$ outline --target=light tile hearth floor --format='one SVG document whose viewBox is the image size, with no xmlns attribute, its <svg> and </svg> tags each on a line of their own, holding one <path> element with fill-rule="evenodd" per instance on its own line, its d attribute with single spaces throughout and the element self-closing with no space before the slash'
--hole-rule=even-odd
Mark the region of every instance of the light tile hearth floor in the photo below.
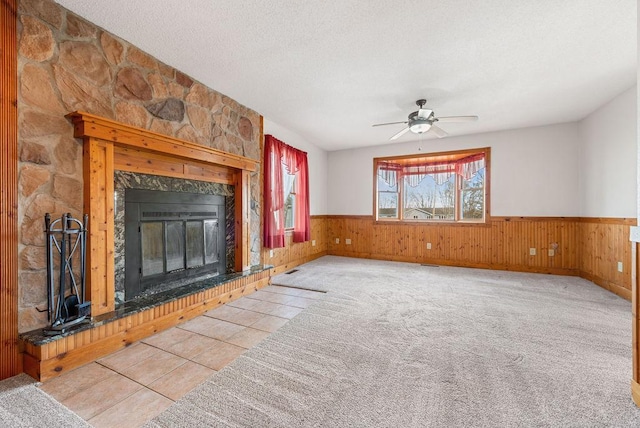
<svg viewBox="0 0 640 428">
<path fill-rule="evenodd" d="M 95 427 L 134 427 L 142 425 L 156 416 L 211 375 L 221 369 L 247 350 L 281 327 L 324 294 L 319 292 L 271 285 L 249 295 L 214 309 L 189 321 L 145 339 L 117 352 L 43 383 L 39 387 L 75 412 Z"/>
</svg>

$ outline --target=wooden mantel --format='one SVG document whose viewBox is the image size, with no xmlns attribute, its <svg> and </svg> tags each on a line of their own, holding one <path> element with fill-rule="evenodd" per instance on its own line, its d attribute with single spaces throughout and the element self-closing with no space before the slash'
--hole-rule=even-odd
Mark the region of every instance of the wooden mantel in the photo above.
<svg viewBox="0 0 640 428">
<path fill-rule="evenodd" d="M 84 212 L 89 214 L 87 261 L 88 266 L 87 281 L 88 298 L 92 301 L 92 316 L 97 316 L 115 310 L 114 249 L 114 171 L 118 170 L 155 175 L 228 184 L 235 186 L 235 271 L 243 271 L 250 268 L 250 173 L 258 169 L 259 161 L 232 154 L 124 124 L 83 112 L 74 112 L 67 115 L 74 125 L 74 137 L 83 139 Z"/>
</svg>

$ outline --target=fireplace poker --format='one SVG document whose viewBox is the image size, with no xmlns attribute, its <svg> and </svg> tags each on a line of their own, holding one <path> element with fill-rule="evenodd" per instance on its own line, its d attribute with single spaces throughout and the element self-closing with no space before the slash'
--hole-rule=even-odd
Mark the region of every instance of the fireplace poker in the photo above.
<svg viewBox="0 0 640 428">
<path fill-rule="evenodd" d="M 67 214 L 65 213 L 62 217 L 62 233 L 60 243 L 60 263 L 59 290 L 56 315 L 56 318 L 52 326 L 53 327 L 64 323 L 63 310 L 65 308 L 64 303 L 66 290 L 65 287 L 67 263 L 66 254 L 66 248 L 67 240 L 65 235 L 67 226 Z"/>
<path fill-rule="evenodd" d="M 86 306 L 86 244 L 87 240 L 86 236 L 88 227 L 87 228 L 89 218 L 88 214 L 84 214 L 83 219 L 81 238 L 81 252 L 80 256 L 81 268 L 81 301 L 80 303 Z"/>
<path fill-rule="evenodd" d="M 52 250 L 51 222 L 51 217 L 49 213 L 46 213 L 45 218 L 45 230 L 47 243 L 46 247 L 47 285 L 47 300 L 48 304 L 47 317 L 47 321 L 51 322 L 53 316 L 54 306 L 53 297 L 55 293 L 53 279 L 53 263 Z"/>
<path fill-rule="evenodd" d="M 77 309 L 77 305 L 81 303 L 80 299 L 78 286 L 75 273 L 73 270 L 73 258 L 81 242 L 82 226 L 77 219 L 71 218 L 69 213 L 67 228 L 68 244 L 69 252 L 67 266 L 69 274 L 70 288 L 72 294 L 65 299 L 65 305 L 67 312 L 67 318 L 71 317 L 70 307 L 73 307 Z M 77 230 L 72 228 L 74 221 L 78 226 Z M 73 234 L 77 235 L 75 241 L 71 239 Z"/>
</svg>

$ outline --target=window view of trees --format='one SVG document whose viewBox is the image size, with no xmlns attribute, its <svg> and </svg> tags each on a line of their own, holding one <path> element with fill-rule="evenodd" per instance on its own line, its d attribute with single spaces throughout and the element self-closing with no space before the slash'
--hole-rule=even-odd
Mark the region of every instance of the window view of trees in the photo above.
<svg viewBox="0 0 640 428">
<path fill-rule="evenodd" d="M 485 177 L 485 168 L 481 168 L 471 179 L 462 181 L 461 200 L 461 219 L 482 219 L 484 215 L 484 199 Z"/>
<path fill-rule="evenodd" d="M 398 208 L 398 185 L 391 186 L 379 177 L 378 180 L 378 218 L 397 218 Z"/>
<path fill-rule="evenodd" d="M 296 196 L 295 191 L 295 175 L 291 175 L 287 173 L 286 169 L 283 165 L 282 171 L 283 175 L 284 207 L 284 225 L 285 229 L 290 229 L 294 228 L 295 199 Z"/>
<path fill-rule="evenodd" d="M 486 158 L 488 149 L 442 153 L 417 157 L 407 157 L 375 159 L 378 175 L 377 180 L 377 219 L 386 219 L 440 221 L 483 221 L 485 216 L 486 182 L 487 165 Z M 398 211 L 399 205 L 403 209 Z"/>
<path fill-rule="evenodd" d="M 405 218 L 412 219 L 429 219 L 454 220 L 455 212 L 455 177 L 452 175 L 448 180 L 441 184 L 437 184 L 432 175 L 427 175 L 422 180 L 419 186 L 415 187 L 411 187 L 405 177 L 405 187 L 406 191 L 405 204 Z M 420 213 L 424 213 L 424 217 L 420 217 Z"/>
<path fill-rule="evenodd" d="M 295 194 L 290 192 L 287 196 L 285 200 L 285 217 L 284 222 L 286 230 L 294 227 L 294 222 L 295 202 Z"/>
</svg>

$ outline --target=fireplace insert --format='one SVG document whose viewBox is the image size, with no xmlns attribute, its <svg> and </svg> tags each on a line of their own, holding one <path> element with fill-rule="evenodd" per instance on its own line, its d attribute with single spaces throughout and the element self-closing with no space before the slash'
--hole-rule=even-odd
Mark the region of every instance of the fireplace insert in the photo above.
<svg viewBox="0 0 640 428">
<path fill-rule="evenodd" d="M 225 202 L 223 196 L 215 195 L 135 189 L 125 189 L 125 301 L 144 295 L 151 294 L 180 286 L 226 272 L 226 257 Z"/>
</svg>

